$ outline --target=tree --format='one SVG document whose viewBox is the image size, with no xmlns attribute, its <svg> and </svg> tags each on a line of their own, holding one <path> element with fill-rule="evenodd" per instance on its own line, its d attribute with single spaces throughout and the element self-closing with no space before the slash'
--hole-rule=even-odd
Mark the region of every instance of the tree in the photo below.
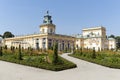
<svg viewBox="0 0 120 80">
<path fill-rule="evenodd" d="M 0 47 L 0 56 L 2 56 L 2 47 Z"/>
<path fill-rule="evenodd" d="M 115 38 L 115 36 L 111 34 L 108 38 Z"/>
<path fill-rule="evenodd" d="M 119 49 L 120 47 L 120 36 L 116 36 L 118 37 L 115 37 L 116 43 L 116 48 Z"/>
<path fill-rule="evenodd" d="M 3 37 L 1 34 L 0 37 Z"/>
<path fill-rule="evenodd" d="M 55 43 L 54 48 L 53 61 L 52 62 L 53 64 L 57 64 L 58 62 L 58 43 Z"/>
<path fill-rule="evenodd" d="M 75 47 L 73 47 L 72 53 L 75 54 L 76 52 Z"/>
<path fill-rule="evenodd" d="M 5 45 L 4 49 L 7 50 L 7 45 Z"/>
<path fill-rule="evenodd" d="M 13 54 L 15 51 L 15 47 L 13 46 L 11 46 L 11 50 Z"/>
<path fill-rule="evenodd" d="M 11 33 L 12 32 L 7 31 L 3 34 L 3 38 L 10 38 L 15 36 Z"/>
<path fill-rule="evenodd" d="M 82 46 L 80 49 L 80 55 L 84 54 L 83 53 L 82 50 Z"/>
<path fill-rule="evenodd" d="M 19 45 L 19 50 L 18 59 L 21 60 L 22 60 L 22 56 L 21 49 L 21 45 Z"/>
<path fill-rule="evenodd" d="M 93 47 L 93 49 L 92 58 L 95 59 L 96 57 L 95 47 Z"/>
</svg>

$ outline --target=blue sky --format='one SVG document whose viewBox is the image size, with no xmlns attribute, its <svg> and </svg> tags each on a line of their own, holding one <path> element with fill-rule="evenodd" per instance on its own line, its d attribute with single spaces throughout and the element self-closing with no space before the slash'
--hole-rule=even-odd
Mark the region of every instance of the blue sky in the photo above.
<svg viewBox="0 0 120 80">
<path fill-rule="evenodd" d="M 102 26 L 106 27 L 108 36 L 109 35 L 112 34 L 116 35 L 120 35 L 120 28 L 119 30 L 120 24 L 120 0 L 0 0 L 0 34 L 2 34 L 6 31 L 11 31 L 13 34 L 18 35 L 23 35 L 27 34 L 38 33 L 39 31 L 39 25 L 42 24 L 43 18 L 43 17 L 48 9 L 50 13 L 50 15 L 52 15 L 53 22 L 56 26 L 56 31 L 57 33 L 68 34 L 73 34 L 82 33 L 81 29 L 85 28 L 98 26 Z"/>
</svg>

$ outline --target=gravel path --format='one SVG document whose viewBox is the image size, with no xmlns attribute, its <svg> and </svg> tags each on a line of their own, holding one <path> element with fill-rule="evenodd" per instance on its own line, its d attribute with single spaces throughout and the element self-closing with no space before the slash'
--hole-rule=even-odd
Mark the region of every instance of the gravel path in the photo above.
<svg viewBox="0 0 120 80">
<path fill-rule="evenodd" d="M 41 69 L 25 66 L 17 64 L 1 61 L 0 62 L 0 80 L 120 80 L 120 70 L 118 69 L 113 69 L 105 67 L 91 63 L 81 60 L 67 56 L 67 54 L 64 54 L 61 56 L 75 63 L 76 65 L 77 63 L 77 68 L 61 71 L 57 72 Z"/>
</svg>

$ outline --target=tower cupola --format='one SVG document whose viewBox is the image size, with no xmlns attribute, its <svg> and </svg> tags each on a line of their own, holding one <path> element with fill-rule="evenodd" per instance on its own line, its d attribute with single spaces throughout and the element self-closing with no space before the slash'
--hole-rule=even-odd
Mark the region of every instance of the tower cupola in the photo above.
<svg viewBox="0 0 120 80">
<path fill-rule="evenodd" d="M 49 11 L 46 12 L 48 13 L 44 16 L 43 23 L 44 24 L 40 25 L 40 33 L 43 34 L 47 34 L 45 33 L 50 34 L 55 34 L 55 30 L 56 26 L 52 23 L 52 18 L 51 20 L 52 16 L 49 15 Z"/>
<path fill-rule="evenodd" d="M 47 13 L 44 17 L 43 24 L 52 24 L 52 19 L 50 18 L 53 18 L 49 15 L 49 11 L 47 11 Z"/>
</svg>

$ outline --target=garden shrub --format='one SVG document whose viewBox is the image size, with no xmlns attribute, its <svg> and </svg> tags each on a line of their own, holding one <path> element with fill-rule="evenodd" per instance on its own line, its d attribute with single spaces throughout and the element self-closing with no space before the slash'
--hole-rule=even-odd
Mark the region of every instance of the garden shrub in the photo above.
<svg viewBox="0 0 120 80">
<path fill-rule="evenodd" d="M 19 45 L 19 49 L 18 58 L 20 60 L 22 60 L 22 56 L 21 49 L 21 45 Z"/>
<path fill-rule="evenodd" d="M 54 48 L 53 59 L 52 63 L 55 64 L 59 63 L 58 62 L 58 43 L 55 43 Z"/>
<path fill-rule="evenodd" d="M 82 50 L 82 46 L 80 49 L 80 55 L 84 54 L 83 53 Z"/>
<path fill-rule="evenodd" d="M 92 58 L 95 59 L 96 57 L 95 47 L 93 47 L 93 49 Z"/>
<path fill-rule="evenodd" d="M 2 47 L 0 47 L 0 56 L 2 56 L 3 52 L 2 51 Z"/>
</svg>

